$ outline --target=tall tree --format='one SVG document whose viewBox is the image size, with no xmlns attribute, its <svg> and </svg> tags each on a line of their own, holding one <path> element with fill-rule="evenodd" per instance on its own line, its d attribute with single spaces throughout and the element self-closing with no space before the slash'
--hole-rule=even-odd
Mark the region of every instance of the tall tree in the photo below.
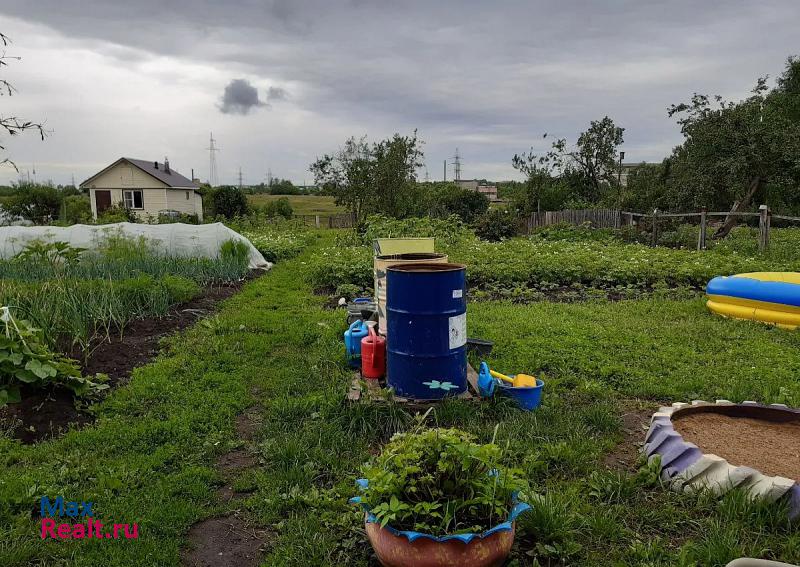
<svg viewBox="0 0 800 567">
<path fill-rule="evenodd" d="M 584 175 L 586 181 L 588 193 L 586 197 L 593 202 L 597 201 L 601 194 L 603 186 L 612 186 L 616 183 L 618 166 L 617 162 L 618 154 L 618 148 L 623 142 L 624 128 L 616 126 L 611 118 L 607 116 L 598 121 L 591 121 L 588 130 L 580 134 L 577 142 L 576 149 L 569 154 L 578 170 Z"/>
<path fill-rule="evenodd" d="M 310 169 L 314 176 L 316 184 L 322 187 L 323 191 L 333 196 L 337 205 L 344 206 L 351 214 L 356 224 L 361 222 L 368 210 L 370 201 L 375 198 L 371 192 L 373 188 L 373 170 L 369 147 L 365 138 L 357 139 L 351 136 L 335 154 L 326 154 L 311 164 Z"/>
<path fill-rule="evenodd" d="M 746 210 L 757 195 L 763 196 L 765 188 L 769 185 L 781 192 L 796 187 L 800 179 L 800 114 L 797 103 L 800 66 L 797 60 L 789 59 L 786 70 L 779 80 L 776 88 L 770 93 L 766 78 L 759 78 L 750 97 L 738 102 L 725 101 L 721 96 L 695 94 L 690 102 L 674 105 L 668 111 L 670 116 L 676 117 L 685 141 L 672 152 L 674 184 L 693 207 L 718 205 L 730 207 L 731 214 Z M 736 224 L 736 217 L 730 214 L 714 236 L 724 238 Z"/>
<path fill-rule="evenodd" d="M 415 205 L 412 193 L 416 186 L 416 170 L 422 166 L 422 160 L 421 142 L 417 136 L 417 130 L 410 136 L 402 136 L 396 134 L 391 138 L 374 144 L 371 153 L 374 169 L 373 182 L 377 199 L 376 206 L 378 211 L 393 217 L 403 217 L 414 212 Z"/>
<path fill-rule="evenodd" d="M 526 176 L 525 189 L 525 212 L 540 212 L 542 195 L 547 186 L 553 182 L 554 172 L 560 170 L 563 165 L 563 159 L 566 143 L 565 139 L 558 139 L 551 145 L 551 149 L 542 154 L 536 153 L 532 147 L 527 153 L 513 155 L 512 166 Z M 547 132 L 542 137 L 547 138 Z"/>
<path fill-rule="evenodd" d="M 345 207 L 353 216 L 356 223 L 360 223 L 368 214 L 378 212 L 392 216 L 401 217 L 414 213 L 419 204 L 415 198 L 416 184 L 416 169 L 420 167 L 422 157 L 421 144 L 415 132 L 410 137 L 396 134 L 391 138 L 370 145 L 365 138 L 349 138 L 336 154 L 325 155 L 311 164 L 310 169 L 315 178 L 315 183 L 322 187 L 324 191 L 334 196 L 336 203 Z"/>
<path fill-rule="evenodd" d="M 4 133 L 10 137 L 20 134 L 27 130 L 36 130 L 43 141 L 46 133 L 42 124 L 15 116 L 10 116 L 0 115 L 0 133 Z M 9 45 L 10 39 L 2 33 L 0 33 L 0 62 L 0 68 L 7 66 L 10 60 L 18 60 L 21 58 L 12 56 L 6 54 L 5 48 Z M 11 83 L 7 79 L 0 78 L 0 96 L 12 96 L 15 90 Z M 0 157 L 0 165 L 5 164 L 9 164 L 16 170 L 18 170 L 14 162 L 8 157 Z M 0 151 L 6 151 L 5 143 L 0 140 Z"/>
</svg>

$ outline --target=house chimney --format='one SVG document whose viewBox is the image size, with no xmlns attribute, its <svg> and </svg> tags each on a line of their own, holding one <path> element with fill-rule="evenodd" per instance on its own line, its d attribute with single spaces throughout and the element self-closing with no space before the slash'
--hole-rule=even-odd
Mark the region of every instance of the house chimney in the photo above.
<svg viewBox="0 0 800 567">
<path fill-rule="evenodd" d="M 167 174 L 171 174 L 170 168 L 169 165 L 168 157 L 165 156 L 164 166 L 164 170 Z"/>
<path fill-rule="evenodd" d="M 158 163 L 156 160 L 154 163 L 154 167 L 157 171 L 158 169 Z"/>
</svg>

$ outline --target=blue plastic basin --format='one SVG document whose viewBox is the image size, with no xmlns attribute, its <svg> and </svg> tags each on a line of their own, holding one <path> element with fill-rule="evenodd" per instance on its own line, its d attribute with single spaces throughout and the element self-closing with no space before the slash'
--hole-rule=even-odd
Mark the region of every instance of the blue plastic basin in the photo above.
<svg viewBox="0 0 800 567">
<path fill-rule="evenodd" d="M 510 397 L 523 409 L 530 411 L 539 407 L 541 403 L 542 391 L 544 385 L 543 381 L 537 378 L 535 387 L 520 387 L 516 388 L 512 386 L 508 386 L 506 382 L 500 382 L 497 384 L 496 391 L 497 392 Z"/>
</svg>

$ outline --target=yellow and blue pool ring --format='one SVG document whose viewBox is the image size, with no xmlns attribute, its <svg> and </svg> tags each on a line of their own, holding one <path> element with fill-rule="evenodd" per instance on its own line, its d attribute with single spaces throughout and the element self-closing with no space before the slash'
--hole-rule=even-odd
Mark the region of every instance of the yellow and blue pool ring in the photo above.
<svg viewBox="0 0 800 567">
<path fill-rule="evenodd" d="M 711 311 L 724 316 L 762 322 L 790 329 L 796 329 L 800 324 L 800 273 L 792 272 L 755 272 L 726 277 L 715 277 L 709 283 L 706 290 L 708 298 L 707 306 Z"/>
</svg>

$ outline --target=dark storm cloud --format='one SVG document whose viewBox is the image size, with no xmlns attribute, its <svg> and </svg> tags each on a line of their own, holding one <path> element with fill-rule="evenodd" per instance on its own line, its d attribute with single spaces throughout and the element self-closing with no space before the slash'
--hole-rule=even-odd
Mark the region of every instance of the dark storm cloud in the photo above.
<svg viewBox="0 0 800 567">
<path fill-rule="evenodd" d="M 256 108 L 267 106 L 267 103 L 260 100 L 257 89 L 244 79 L 233 79 L 225 88 L 219 107 L 221 111 L 226 114 L 236 114 L 245 115 Z"/>
</svg>

